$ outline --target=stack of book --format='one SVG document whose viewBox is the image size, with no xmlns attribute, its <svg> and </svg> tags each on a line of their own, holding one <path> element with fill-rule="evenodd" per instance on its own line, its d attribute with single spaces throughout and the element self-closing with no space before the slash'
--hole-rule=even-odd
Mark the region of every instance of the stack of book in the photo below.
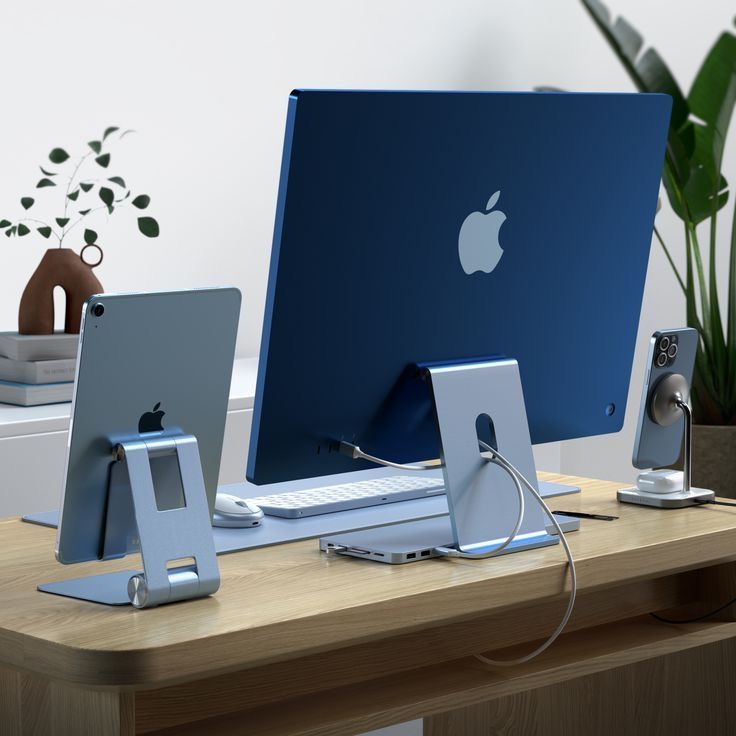
<svg viewBox="0 0 736 736">
<path fill-rule="evenodd" d="M 79 334 L 55 333 L 51 335 L 21 335 L 17 333 L 0 332 L 0 402 L 24 406 L 29 406 L 72 401 Z"/>
</svg>

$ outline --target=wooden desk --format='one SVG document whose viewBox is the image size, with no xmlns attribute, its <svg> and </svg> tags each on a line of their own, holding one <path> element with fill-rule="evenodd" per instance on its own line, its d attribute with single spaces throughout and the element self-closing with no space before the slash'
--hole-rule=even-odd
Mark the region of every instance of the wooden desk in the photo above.
<svg viewBox="0 0 736 736">
<path fill-rule="evenodd" d="M 527 650 L 554 627 L 565 606 L 568 586 L 563 552 L 558 546 L 482 561 L 436 560 L 396 567 L 348 558 L 325 559 L 314 540 L 220 557 L 223 585 L 214 598 L 148 610 L 114 609 L 35 592 L 37 582 L 132 566 L 130 560 L 63 567 L 53 561 L 53 531 L 10 520 L 0 521 L 0 734 L 240 734 L 277 735 L 351 734 L 423 716 L 426 734 L 646 734 L 733 733 L 736 679 L 733 610 L 699 624 L 671 625 L 656 622 L 647 612 L 680 607 L 679 615 L 713 607 L 736 594 L 736 509 L 709 507 L 670 511 L 620 505 L 614 500 L 617 484 L 544 474 L 545 479 L 581 484 L 583 495 L 556 499 L 553 506 L 620 515 L 619 522 L 582 521 L 582 529 L 569 537 L 578 568 L 579 599 L 566 635 L 538 659 L 521 667 L 492 669 L 470 656 L 488 650 L 500 657 Z"/>
</svg>

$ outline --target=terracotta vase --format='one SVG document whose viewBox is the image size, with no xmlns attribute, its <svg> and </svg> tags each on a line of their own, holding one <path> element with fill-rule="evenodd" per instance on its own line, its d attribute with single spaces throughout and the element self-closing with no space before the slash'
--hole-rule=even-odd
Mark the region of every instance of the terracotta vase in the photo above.
<svg viewBox="0 0 736 736">
<path fill-rule="evenodd" d="M 53 292 L 56 287 L 61 287 L 66 295 L 66 310 L 64 332 L 69 333 L 79 333 L 83 303 L 90 296 L 103 291 L 103 287 L 94 274 L 91 267 L 72 249 L 64 248 L 48 249 L 28 283 L 22 295 L 19 310 L 19 334 L 34 335 L 52 334 L 54 330 L 54 307 Z"/>
<path fill-rule="evenodd" d="M 693 443 L 692 480 L 694 486 L 713 490 L 717 496 L 736 498 L 736 426 L 701 425 L 696 423 L 693 427 Z"/>
</svg>

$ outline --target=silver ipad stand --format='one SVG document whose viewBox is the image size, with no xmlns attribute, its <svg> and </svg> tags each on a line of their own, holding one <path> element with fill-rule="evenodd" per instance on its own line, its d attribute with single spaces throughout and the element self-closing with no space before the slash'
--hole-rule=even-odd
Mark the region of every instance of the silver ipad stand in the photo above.
<svg viewBox="0 0 736 736">
<path fill-rule="evenodd" d="M 150 437 L 142 435 L 134 439 L 112 445 L 113 462 L 108 489 L 107 518 L 101 559 L 119 558 L 139 547 L 144 569 L 108 573 L 39 585 L 38 589 L 44 592 L 111 605 L 131 604 L 140 609 L 178 601 L 202 597 L 215 593 L 221 583 L 212 532 L 210 514 L 196 437 L 189 435 Z M 155 478 L 163 487 L 158 497 L 183 495 L 183 506 L 159 510 L 152 468 L 154 462 L 156 466 Z M 192 559 L 195 563 L 169 567 L 174 562 Z"/>
</svg>

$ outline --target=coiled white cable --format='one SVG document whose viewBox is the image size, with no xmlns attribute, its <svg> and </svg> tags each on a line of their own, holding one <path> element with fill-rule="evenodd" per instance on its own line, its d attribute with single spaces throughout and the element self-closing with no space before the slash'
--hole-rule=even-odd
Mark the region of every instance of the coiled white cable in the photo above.
<svg viewBox="0 0 736 736">
<path fill-rule="evenodd" d="M 476 553 L 464 551 L 460 552 L 454 548 L 448 547 L 437 547 L 433 549 L 447 557 L 461 557 L 467 559 L 483 559 L 495 556 L 499 554 L 507 547 L 511 544 L 516 537 L 523 522 L 525 507 L 524 494 L 519 479 L 503 465 L 503 463 L 494 458 L 489 460 L 505 470 L 509 475 L 514 483 L 518 498 L 518 508 L 517 519 L 513 530 L 507 538 L 496 547 Z"/>
<path fill-rule="evenodd" d="M 421 471 L 435 470 L 444 467 L 438 463 L 408 464 L 398 463 L 380 458 L 366 453 L 357 445 L 344 441 L 340 441 L 339 446 L 339 451 L 352 459 L 362 459 L 385 467 L 416 472 Z"/>
<path fill-rule="evenodd" d="M 539 503 L 555 528 L 562 544 L 568 560 L 571 583 L 571 591 L 569 601 L 564 615 L 560 623 L 553 633 L 545 642 L 528 654 L 518 658 L 507 660 L 495 660 L 480 654 L 474 655 L 478 660 L 486 664 L 496 666 L 512 666 L 528 662 L 546 650 L 560 635 L 569 621 L 574 607 L 577 590 L 577 584 L 576 571 L 573 557 L 564 533 L 558 522 L 539 493 L 523 474 L 499 452 L 480 440 L 480 445 L 494 456 L 502 467 L 512 476 L 523 482 L 526 487 Z"/>
<path fill-rule="evenodd" d="M 504 468 L 514 482 L 518 500 L 518 509 L 516 522 L 513 531 L 504 541 L 494 548 L 478 553 L 463 552 L 462 557 L 480 559 L 492 556 L 501 552 L 512 543 L 522 525 L 525 508 L 524 496 L 519 479 L 503 465 L 503 463 L 493 458 L 489 460 Z M 397 463 L 365 453 L 359 446 L 341 440 L 340 445 L 340 452 L 354 459 L 363 459 L 387 467 L 403 470 L 416 471 L 435 470 L 444 466 L 437 463 L 415 464 L 405 464 Z M 436 548 L 448 556 L 460 556 L 451 548 Z M 481 443 L 485 447 L 490 447 Z"/>
<path fill-rule="evenodd" d="M 506 458 L 499 451 L 482 441 L 478 440 L 480 446 L 492 456 L 488 461 L 497 464 L 505 470 L 513 480 L 519 499 L 519 507 L 516 524 L 510 535 L 496 548 L 479 553 L 461 552 L 463 558 L 487 558 L 499 554 L 514 540 L 521 526 L 525 509 L 523 492 L 520 483 L 523 483 L 540 505 L 556 530 L 568 560 L 571 583 L 571 591 L 567 608 L 560 623 L 553 633 L 545 642 L 528 654 L 511 660 L 494 660 L 479 654 L 474 656 L 483 663 L 494 666 L 512 666 L 528 662 L 542 653 L 559 637 L 569 621 L 574 607 L 577 590 L 577 580 L 574 560 L 564 533 L 558 521 L 532 483 Z M 391 462 L 365 453 L 356 445 L 345 442 L 340 442 L 340 452 L 356 459 L 364 459 L 385 466 L 404 470 L 419 471 L 434 469 L 442 466 L 435 464 L 410 465 Z M 442 550 L 453 557 L 451 549 Z"/>
</svg>

